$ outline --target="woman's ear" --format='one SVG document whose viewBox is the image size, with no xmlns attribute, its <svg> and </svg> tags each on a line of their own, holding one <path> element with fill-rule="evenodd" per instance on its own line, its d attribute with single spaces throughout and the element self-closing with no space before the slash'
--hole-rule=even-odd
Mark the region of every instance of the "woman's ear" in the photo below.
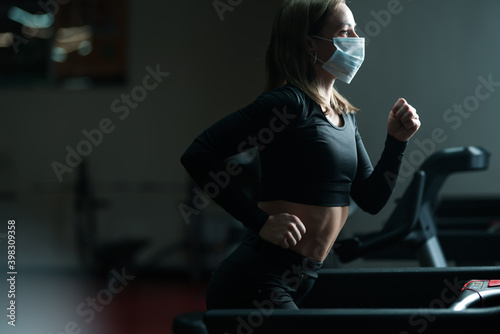
<svg viewBox="0 0 500 334">
<path fill-rule="evenodd" d="M 309 35 L 307 35 L 306 38 L 306 53 L 313 56 L 317 54 L 316 42 L 314 38 L 313 38 Z"/>
<path fill-rule="evenodd" d="M 313 38 L 309 35 L 307 35 L 306 38 L 306 48 L 308 53 L 314 53 L 316 50 L 316 42 L 314 38 Z"/>
</svg>

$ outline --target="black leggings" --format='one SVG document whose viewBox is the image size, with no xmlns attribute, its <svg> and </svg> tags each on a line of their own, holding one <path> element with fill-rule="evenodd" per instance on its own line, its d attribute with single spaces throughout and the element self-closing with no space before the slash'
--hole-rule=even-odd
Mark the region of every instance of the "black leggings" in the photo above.
<svg viewBox="0 0 500 334">
<path fill-rule="evenodd" d="M 210 280 L 207 293 L 207 309 L 232 309 L 243 308 L 292 309 L 297 310 L 302 300 L 312 287 L 322 266 L 322 262 L 315 261 L 291 250 L 284 249 L 265 241 L 253 232 L 249 232 L 245 239 L 231 255 L 223 261 L 213 274 Z"/>
</svg>

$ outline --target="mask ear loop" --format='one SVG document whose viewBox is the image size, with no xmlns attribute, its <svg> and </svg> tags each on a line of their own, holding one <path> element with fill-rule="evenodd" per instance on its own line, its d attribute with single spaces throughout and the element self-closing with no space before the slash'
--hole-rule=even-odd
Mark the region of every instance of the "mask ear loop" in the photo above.
<svg viewBox="0 0 500 334">
<path fill-rule="evenodd" d="M 316 53 L 315 51 L 314 56 L 311 54 L 312 57 L 314 57 L 314 61 L 313 64 L 316 64 L 317 60 L 318 60 L 317 55 L 317 51 Z"/>
<path fill-rule="evenodd" d="M 314 60 L 313 65 L 316 64 L 318 58 L 317 57 L 317 53 L 315 50 L 314 55 L 310 54 L 313 58 L 314 56 Z M 308 34 L 310 37 L 314 37 L 314 35 L 311 35 L 311 29 L 309 26 L 308 30 Z"/>
</svg>

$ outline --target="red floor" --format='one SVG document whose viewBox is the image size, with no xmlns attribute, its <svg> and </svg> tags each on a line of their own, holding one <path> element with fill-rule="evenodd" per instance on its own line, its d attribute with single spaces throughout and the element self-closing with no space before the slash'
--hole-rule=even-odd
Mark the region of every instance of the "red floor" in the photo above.
<svg viewBox="0 0 500 334">
<path fill-rule="evenodd" d="M 106 311 L 105 333 L 109 334 L 169 334 L 173 333 L 172 326 L 175 316 L 185 312 L 205 310 L 205 297 L 206 283 L 193 284 L 179 280 L 180 281 L 163 282 L 157 281 L 153 282 L 143 281 L 132 282 L 130 286 L 121 294 L 116 298 Z"/>
</svg>

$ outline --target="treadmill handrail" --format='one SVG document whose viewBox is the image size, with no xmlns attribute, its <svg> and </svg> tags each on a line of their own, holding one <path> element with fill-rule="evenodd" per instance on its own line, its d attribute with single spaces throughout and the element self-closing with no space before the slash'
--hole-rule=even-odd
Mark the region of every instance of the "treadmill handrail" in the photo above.
<svg viewBox="0 0 500 334">
<path fill-rule="evenodd" d="M 363 256 L 374 251 L 385 248 L 404 239 L 414 228 L 418 220 L 423 196 L 426 174 L 422 171 L 416 172 L 410 185 L 409 185 L 400 201 L 381 231 L 361 236 L 357 236 L 351 239 L 343 240 L 338 241 L 337 245 L 334 249 L 341 262 L 348 262 Z"/>
</svg>

